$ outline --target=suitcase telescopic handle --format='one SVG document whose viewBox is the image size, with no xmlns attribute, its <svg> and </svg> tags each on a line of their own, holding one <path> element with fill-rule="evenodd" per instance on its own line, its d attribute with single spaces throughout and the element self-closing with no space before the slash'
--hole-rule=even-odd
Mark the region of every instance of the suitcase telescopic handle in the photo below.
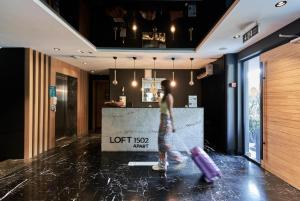
<svg viewBox="0 0 300 201">
<path fill-rule="evenodd" d="M 172 134 L 176 136 L 175 137 L 177 140 L 178 141 L 182 144 L 183 147 L 189 156 L 193 155 L 192 154 L 188 147 L 187 146 L 184 142 L 184 141 L 178 138 L 177 134 Z"/>
</svg>

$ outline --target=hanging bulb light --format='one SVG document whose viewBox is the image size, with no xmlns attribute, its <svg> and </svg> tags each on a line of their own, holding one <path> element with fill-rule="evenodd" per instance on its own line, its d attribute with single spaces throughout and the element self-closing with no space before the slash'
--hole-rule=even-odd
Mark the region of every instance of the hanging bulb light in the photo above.
<svg viewBox="0 0 300 201">
<path fill-rule="evenodd" d="M 117 74 L 116 76 L 116 65 L 117 57 L 114 56 L 113 59 L 115 60 L 115 64 L 114 75 L 114 79 L 112 83 L 113 85 L 117 85 L 118 83 L 118 82 L 116 78 Z"/>
<path fill-rule="evenodd" d="M 135 65 L 136 57 L 133 57 L 134 64 L 133 67 L 134 69 L 133 80 L 131 84 L 132 84 L 132 87 L 136 87 L 138 84 L 136 80 L 136 76 Z"/>
<path fill-rule="evenodd" d="M 171 84 L 171 87 L 175 87 L 176 85 L 175 78 L 174 65 L 175 58 L 172 58 L 173 64 L 173 69 L 172 76 L 172 80 L 170 84 Z"/>
<path fill-rule="evenodd" d="M 138 27 L 136 21 L 135 12 L 133 12 L 133 17 L 132 30 L 134 34 L 134 38 L 136 39 L 136 34 Z"/>
<path fill-rule="evenodd" d="M 136 39 L 136 35 L 137 31 L 138 28 L 136 23 L 134 22 L 132 26 L 132 28 L 134 35 L 135 40 Z"/>
<path fill-rule="evenodd" d="M 176 30 L 175 25 L 171 25 L 170 30 L 172 34 L 172 40 L 174 40 L 175 36 L 174 38 L 175 32 Z"/>
<path fill-rule="evenodd" d="M 191 64 L 191 69 L 190 76 L 190 80 L 189 85 L 192 86 L 194 85 L 193 76 L 192 63 L 194 59 L 195 58 L 190 58 Z"/>
<path fill-rule="evenodd" d="M 132 26 L 132 29 L 135 33 L 137 30 L 137 24 L 134 22 Z"/>
<path fill-rule="evenodd" d="M 155 71 L 156 65 L 156 59 L 158 58 L 154 57 L 153 56 L 154 68 L 154 73 L 153 71 L 154 75 L 154 82 L 156 79 L 156 69 Z"/>
<path fill-rule="evenodd" d="M 151 85 L 150 92 L 155 96 L 157 96 L 157 92 L 158 90 L 156 86 L 156 73 L 155 69 L 156 65 L 155 65 L 156 63 L 155 62 L 157 58 L 155 57 L 153 57 L 153 67 L 154 71 L 153 69 L 154 77 Z"/>
</svg>

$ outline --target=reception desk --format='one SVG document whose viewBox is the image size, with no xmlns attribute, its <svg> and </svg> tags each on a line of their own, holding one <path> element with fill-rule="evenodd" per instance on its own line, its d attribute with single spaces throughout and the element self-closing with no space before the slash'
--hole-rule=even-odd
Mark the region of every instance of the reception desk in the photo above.
<svg viewBox="0 0 300 201">
<path fill-rule="evenodd" d="M 153 152 L 158 151 L 157 140 L 160 117 L 159 108 L 102 108 L 102 136 L 101 147 L 102 151 L 118 152 L 119 151 L 134 151 Z M 203 130 L 204 116 L 203 108 L 174 108 L 174 119 L 176 131 L 171 137 L 173 143 L 177 150 L 182 151 L 186 151 L 182 143 L 184 143 L 190 148 L 197 146 L 203 148 L 204 134 Z"/>
</svg>

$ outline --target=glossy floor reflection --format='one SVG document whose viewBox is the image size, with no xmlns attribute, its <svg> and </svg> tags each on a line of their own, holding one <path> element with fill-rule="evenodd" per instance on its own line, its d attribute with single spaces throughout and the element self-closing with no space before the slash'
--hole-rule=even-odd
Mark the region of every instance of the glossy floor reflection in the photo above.
<svg viewBox="0 0 300 201">
<path fill-rule="evenodd" d="M 63 146 L 46 154 L 14 173 L 5 177 L 0 178 L 0 200 L 11 200 L 15 201 L 20 200 L 64 200 L 62 201 L 71 200 L 115 200 L 171 200 L 203 200 L 207 201 L 211 200 L 222 201 L 254 201 L 269 200 L 296 201 L 300 200 L 300 192 L 286 183 L 269 173 L 263 171 L 258 167 L 244 158 L 220 155 L 214 153 L 210 153 L 224 174 L 223 178 L 212 184 L 208 184 L 201 180 L 201 173 L 195 166 L 191 160 L 189 160 L 187 166 L 180 171 L 173 169 L 169 170 L 166 178 L 158 172 L 152 171 L 150 167 L 127 167 L 128 161 L 153 161 L 157 159 L 157 155 L 153 153 L 101 153 L 100 148 L 100 142 L 98 138 L 84 138 L 67 146 Z"/>
</svg>

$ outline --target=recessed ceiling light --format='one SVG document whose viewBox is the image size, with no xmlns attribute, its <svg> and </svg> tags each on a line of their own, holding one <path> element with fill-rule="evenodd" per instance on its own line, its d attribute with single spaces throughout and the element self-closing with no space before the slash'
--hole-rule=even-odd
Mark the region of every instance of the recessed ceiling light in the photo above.
<svg viewBox="0 0 300 201">
<path fill-rule="evenodd" d="M 286 5 L 287 3 L 287 1 L 280 1 L 276 3 L 275 6 L 276 7 L 281 7 Z"/>
<path fill-rule="evenodd" d="M 226 50 L 228 49 L 226 47 L 222 47 L 218 49 L 221 51 Z"/>
<path fill-rule="evenodd" d="M 87 62 L 83 62 L 84 65 L 87 65 Z"/>
<path fill-rule="evenodd" d="M 94 73 L 95 73 L 95 70 L 92 70 L 89 72 Z"/>
<path fill-rule="evenodd" d="M 241 37 L 242 36 L 238 34 L 232 37 L 235 39 L 237 39 Z"/>
<path fill-rule="evenodd" d="M 54 52 L 55 50 L 56 52 L 61 50 L 59 49 L 61 48 L 54 48 Z"/>
</svg>

